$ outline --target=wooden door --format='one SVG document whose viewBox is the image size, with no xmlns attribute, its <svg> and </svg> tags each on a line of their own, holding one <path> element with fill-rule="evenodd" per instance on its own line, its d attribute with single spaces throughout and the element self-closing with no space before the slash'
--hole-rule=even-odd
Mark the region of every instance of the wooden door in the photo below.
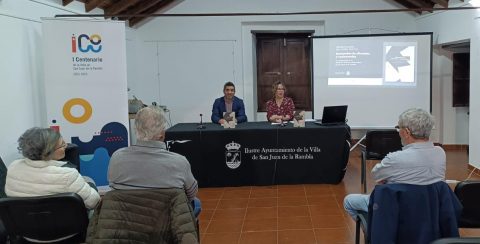
<svg viewBox="0 0 480 244">
<path fill-rule="evenodd" d="M 265 34 L 257 33 L 257 88 L 258 110 L 260 112 L 266 111 L 266 102 L 273 97 L 272 88 L 272 84 L 276 81 L 280 81 L 284 82 L 287 88 L 287 95 L 293 99 L 297 110 L 304 110 L 311 111 L 312 107 L 311 103 L 311 70 L 310 66 L 311 62 L 310 40 L 308 37 L 309 33 L 271 33 Z"/>
</svg>

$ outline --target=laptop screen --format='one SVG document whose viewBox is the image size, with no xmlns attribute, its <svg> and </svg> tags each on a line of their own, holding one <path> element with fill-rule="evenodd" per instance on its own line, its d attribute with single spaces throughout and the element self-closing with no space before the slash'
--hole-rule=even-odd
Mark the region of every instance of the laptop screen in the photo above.
<svg viewBox="0 0 480 244">
<path fill-rule="evenodd" d="M 322 120 L 322 124 L 329 123 L 345 123 L 346 121 L 347 105 L 342 105 L 340 106 L 325 106 L 323 110 Z"/>
</svg>

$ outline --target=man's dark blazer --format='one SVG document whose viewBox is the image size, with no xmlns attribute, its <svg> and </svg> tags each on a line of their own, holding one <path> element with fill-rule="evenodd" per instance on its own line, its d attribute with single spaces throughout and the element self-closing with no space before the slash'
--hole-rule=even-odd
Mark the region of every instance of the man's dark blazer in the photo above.
<svg viewBox="0 0 480 244">
<path fill-rule="evenodd" d="M 213 105 L 211 119 L 213 123 L 218 123 L 220 119 L 224 118 L 223 117 L 223 113 L 226 112 L 225 100 L 224 97 L 221 97 L 216 99 Z M 235 112 L 236 120 L 237 118 L 237 123 L 247 122 L 247 117 L 245 113 L 245 107 L 242 99 L 239 98 L 235 96 L 233 97 L 232 112 Z"/>
</svg>

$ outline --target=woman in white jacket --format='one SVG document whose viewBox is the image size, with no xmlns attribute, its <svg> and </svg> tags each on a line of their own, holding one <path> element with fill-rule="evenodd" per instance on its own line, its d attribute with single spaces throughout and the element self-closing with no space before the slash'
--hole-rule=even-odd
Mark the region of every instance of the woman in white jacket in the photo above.
<svg viewBox="0 0 480 244">
<path fill-rule="evenodd" d="M 65 156 L 66 144 L 58 131 L 48 128 L 41 128 L 35 127 L 26 131 L 18 140 L 19 145 L 18 148 L 25 158 L 16 160 L 9 165 L 7 173 L 5 189 L 7 196 L 12 197 L 25 197 L 49 195 L 60 193 L 70 192 L 77 193 L 84 201 L 85 205 L 88 209 L 92 209 L 100 202 L 100 197 L 97 191 L 89 185 L 76 169 L 68 167 L 61 167 L 67 162 L 57 161 Z"/>
</svg>

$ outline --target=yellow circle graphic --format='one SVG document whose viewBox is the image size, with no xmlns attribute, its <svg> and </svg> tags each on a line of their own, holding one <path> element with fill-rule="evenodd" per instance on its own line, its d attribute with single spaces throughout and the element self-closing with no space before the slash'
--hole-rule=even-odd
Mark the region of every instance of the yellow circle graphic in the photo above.
<svg viewBox="0 0 480 244">
<path fill-rule="evenodd" d="M 80 98 L 73 98 L 65 103 L 63 107 L 63 115 L 65 119 L 72 123 L 79 124 L 83 123 L 90 119 L 90 118 L 92 114 L 92 107 L 89 102 L 84 99 Z M 76 117 L 71 114 L 71 110 L 73 106 L 78 105 L 84 107 L 84 112 L 82 116 Z"/>
</svg>

